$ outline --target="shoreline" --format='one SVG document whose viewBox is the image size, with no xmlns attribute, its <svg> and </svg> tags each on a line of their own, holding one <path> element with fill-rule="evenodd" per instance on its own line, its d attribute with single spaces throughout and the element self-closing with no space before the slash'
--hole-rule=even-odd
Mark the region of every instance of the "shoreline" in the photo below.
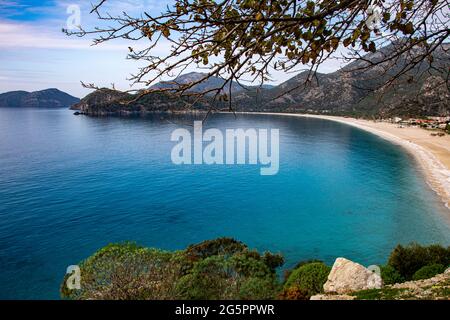
<svg viewBox="0 0 450 320">
<path fill-rule="evenodd" d="M 238 112 L 238 114 L 253 114 L 274 115 L 295 117 L 312 118 L 333 121 L 349 125 L 371 133 L 402 147 L 414 157 L 425 176 L 425 181 L 444 203 L 447 208 L 450 209 L 450 136 L 440 137 L 432 137 L 429 132 L 424 129 L 411 127 L 401 128 L 394 124 L 383 122 L 375 122 L 367 120 L 334 116 L 285 113 L 251 112 Z"/>
</svg>

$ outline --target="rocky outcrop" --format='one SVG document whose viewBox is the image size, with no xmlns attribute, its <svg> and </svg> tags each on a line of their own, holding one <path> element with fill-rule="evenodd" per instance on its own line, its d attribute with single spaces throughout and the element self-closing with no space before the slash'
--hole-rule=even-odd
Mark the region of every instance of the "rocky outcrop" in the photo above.
<svg viewBox="0 0 450 320">
<path fill-rule="evenodd" d="M 100 110 L 103 107 L 107 106 L 111 108 L 117 104 L 118 106 L 121 102 L 125 103 L 127 101 L 131 100 L 131 96 L 126 93 L 108 89 L 100 89 L 88 95 L 76 104 L 71 107 L 72 110 L 78 110 L 84 113 L 88 113 L 92 111 L 90 108 L 94 107 Z"/>
<path fill-rule="evenodd" d="M 450 267 L 443 273 L 435 276 L 429 279 L 406 282 L 392 285 L 388 285 L 380 289 L 365 290 L 349 293 L 345 295 L 339 294 L 327 293 L 311 297 L 311 300 L 449 300 L 450 284 Z"/>
<path fill-rule="evenodd" d="M 324 293 L 333 293 L 344 294 L 357 291 L 369 289 L 379 289 L 383 287 L 383 281 L 381 276 L 371 271 L 359 264 L 343 258 L 338 258 L 335 262 L 326 282 L 324 286 Z"/>
<path fill-rule="evenodd" d="M 70 109 L 77 110 L 83 114 L 96 116 L 111 115 L 127 116 L 134 115 L 140 115 L 155 112 L 185 112 L 187 107 L 191 104 L 195 106 L 191 110 L 197 111 L 202 110 L 207 110 L 209 106 L 203 102 L 196 102 L 194 98 L 190 97 L 185 97 L 181 98 L 173 94 L 166 92 L 153 92 L 142 96 L 138 93 L 134 94 L 103 88 L 96 91 L 88 95 Z"/>
<path fill-rule="evenodd" d="M 400 299 L 413 297 L 416 299 L 442 299 L 449 300 L 448 292 L 450 292 L 450 267 L 442 274 L 440 274 L 428 279 L 414 281 L 410 281 L 402 283 L 389 286 L 387 287 L 397 291 L 398 289 L 399 293 L 398 298 Z"/>
</svg>

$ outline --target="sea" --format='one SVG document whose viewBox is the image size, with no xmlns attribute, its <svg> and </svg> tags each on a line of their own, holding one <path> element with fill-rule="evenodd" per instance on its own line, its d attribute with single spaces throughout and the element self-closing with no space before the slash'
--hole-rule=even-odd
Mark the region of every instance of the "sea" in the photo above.
<svg viewBox="0 0 450 320">
<path fill-rule="evenodd" d="M 261 166 L 248 164 L 217 164 L 177 165 L 170 156 L 176 143 L 171 138 L 173 131 L 181 128 L 192 132 L 194 117 L 159 114 L 143 117 L 97 117 L 75 116 L 71 110 L 51 109 L 2 108 L 0 112 L 0 299 L 60 299 L 59 289 L 68 266 L 75 265 L 109 243 L 132 241 L 145 246 L 171 250 L 182 249 L 191 244 L 220 237 L 231 237 L 244 242 L 251 248 L 283 254 L 286 260 L 283 269 L 289 269 L 301 260 L 320 259 L 331 265 L 337 257 L 344 257 L 368 266 L 386 263 L 389 254 L 396 245 L 412 243 L 450 245 L 450 212 L 425 182 L 423 174 L 412 156 L 399 147 L 372 134 L 341 123 L 316 119 L 256 114 L 218 114 L 210 116 L 203 125 L 205 130 L 212 127 L 224 133 L 228 129 L 279 130 L 279 171 L 273 175 L 261 175 Z"/>
</svg>

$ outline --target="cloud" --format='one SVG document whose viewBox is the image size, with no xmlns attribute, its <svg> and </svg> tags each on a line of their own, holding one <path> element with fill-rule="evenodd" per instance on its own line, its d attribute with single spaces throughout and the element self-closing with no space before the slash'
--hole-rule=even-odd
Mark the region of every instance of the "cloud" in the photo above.
<svg viewBox="0 0 450 320">
<path fill-rule="evenodd" d="M 90 46 L 86 41 L 75 39 L 76 40 L 68 39 L 64 39 L 61 32 L 61 36 L 58 35 L 42 28 L 37 27 L 30 23 L 0 22 L 0 49 L 28 48 L 82 48 Z"/>
<path fill-rule="evenodd" d="M 70 0 L 42 1 L 35 1 L 34 5 L 25 4 L 18 0 L 0 0 L 0 74 L 0 91 L 23 89 L 32 91 L 46 87 L 58 87 L 78 96 L 82 96 L 89 91 L 80 87 L 79 81 L 92 82 L 100 86 L 108 86 L 114 82 L 117 88 L 128 89 L 130 84 L 126 79 L 131 73 L 135 73 L 147 62 L 141 61 L 125 60 L 129 45 L 136 50 L 142 49 L 150 44 L 147 39 L 140 42 L 136 42 L 119 39 L 107 42 L 97 46 L 92 46 L 92 41 L 88 38 L 69 37 L 62 33 L 61 29 L 66 26 L 66 20 L 69 16 L 66 9 L 69 4 L 79 4 L 81 11 L 81 23 L 87 30 L 95 26 L 101 26 L 102 21 L 97 20 L 95 15 L 89 14 L 91 6 L 89 1 Z M 168 1 L 164 0 L 108 0 L 102 11 L 120 15 L 123 10 L 134 16 L 145 11 L 156 15 Z M 170 53 L 171 45 L 170 41 L 164 40 L 152 51 L 153 55 L 163 57 Z M 271 75 L 274 83 L 280 83 L 294 76 L 283 71 L 276 72 L 272 70 Z M 320 68 L 320 72 L 331 72 L 337 69 L 341 63 L 336 61 L 329 61 Z M 5 17 L 5 10 L 9 10 L 9 14 L 21 14 L 16 17 Z M 199 71 L 194 64 L 184 72 Z"/>
<path fill-rule="evenodd" d="M 91 50 L 95 49 L 100 50 L 116 50 L 126 52 L 127 46 L 123 44 L 106 43 L 98 46 L 93 47 L 92 42 L 88 39 L 84 39 L 73 37 L 68 37 L 60 31 L 58 32 L 51 28 L 39 26 L 33 23 L 4 22 L 0 21 L 0 49 L 17 49 L 24 48 L 47 49 L 76 49 Z"/>
</svg>

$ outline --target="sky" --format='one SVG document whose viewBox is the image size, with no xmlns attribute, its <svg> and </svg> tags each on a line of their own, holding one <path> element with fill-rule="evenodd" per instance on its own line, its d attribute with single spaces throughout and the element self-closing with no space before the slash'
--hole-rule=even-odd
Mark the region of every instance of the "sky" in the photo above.
<svg viewBox="0 0 450 320">
<path fill-rule="evenodd" d="M 68 93 L 81 98 L 91 91 L 81 86 L 81 81 L 109 87 L 113 82 L 117 89 L 124 90 L 130 89 L 131 82 L 127 80 L 131 74 L 136 72 L 139 66 L 135 61 L 127 60 L 128 46 L 134 45 L 123 40 L 107 43 L 97 46 L 92 46 L 92 39 L 65 36 L 61 30 L 74 22 L 74 9 L 79 8 L 80 23 L 86 30 L 100 24 L 95 15 L 90 14 L 92 1 L 49 0 L 0 0 L 0 93 L 17 90 L 33 91 L 51 88 L 57 88 Z M 135 15 L 145 11 L 151 14 L 158 14 L 174 1 L 171 0 L 108 0 L 104 10 L 112 14 L 124 11 L 131 15 Z M 278 72 L 271 77 L 277 80 L 270 84 L 280 84 L 295 75 Z M 334 71 L 340 67 L 336 62 L 332 61 L 322 66 L 321 72 L 329 72 Z M 157 48 L 159 54 L 163 55 L 171 49 L 169 45 Z M 190 69 L 185 72 L 200 70 Z M 92 0 L 93 4 L 98 0 Z"/>
</svg>

